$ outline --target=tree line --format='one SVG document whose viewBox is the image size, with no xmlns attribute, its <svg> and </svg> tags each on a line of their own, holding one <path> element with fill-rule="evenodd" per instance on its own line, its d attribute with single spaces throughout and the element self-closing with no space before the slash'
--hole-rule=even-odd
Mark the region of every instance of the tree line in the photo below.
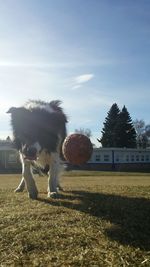
<svg viewBox="0 0 150 267">
<path fill-rule="evenodd" d="M 101 133 L 101 137 L 96 139 L 101 143 L 102 147 L 115 147 L 136 148 L 145 148 L 149 145 L 150 129 L 150 125 L 146 125 L 144 121 L 136 119 L 135 121 L 132 121 L 132 119 L 125 105 L 121 110 L 120 110 L 117 104 L 115 102 L 111 107 L 107 114 L 107 116 L 105 119 Z M 75 132 L 82 133 L 88 136 L 89 137 L 91 137 L 91 130 L 87 129 L 80 128 L 78 131 L 76 128 Z"/>
<path fill-rule="evenodd" d="M 108 112 L 107 116 L 105 120 L 103 129 L 102 130 L 102 135 L 100 139 L 97 140 L 102 144 L 103 147 L 116 147 L 137 148 L 145 148 L 148 146 L 148 142 L 150 135 L 150 125 L 145 125 L 145 121 L 136 119 L 135 121 L 132 121 L 131 117 L 125 105 L 122 109 L 121 111 L 116 103 L 114 103 Z"/>
</svg>

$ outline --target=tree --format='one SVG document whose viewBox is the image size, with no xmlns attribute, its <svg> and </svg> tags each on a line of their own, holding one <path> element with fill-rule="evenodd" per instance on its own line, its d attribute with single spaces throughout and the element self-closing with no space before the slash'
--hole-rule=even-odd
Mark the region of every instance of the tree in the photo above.
<svg viewBox="0 0 150 267">
<path fill-rule="evenodd" d="M 141 120 L 135 119 L 137 120 L 133 121 L 134 126 L 136 131 L 137 137 L 137 138 L 143 133 L 145 128 L 145 124 L 144 120 L 140 119 Z"/>
<path fill-rule="evenodd" d="M 131 118 L 129 113 L 126 107 L 124 106 L 122 109 L 122 110 L 119 115 L 118 120 L 116 124 L 116 129 L 115 127 L 117 138 L 117 147 L 121 147 L 134 148 L 136 147 L 136 132 L 134 126 L 134 125 Z"/>
<path fill-rule="evenodd" d="M 101 143 L 103 147 L 125 147 L 132 148 L 136 147 L 136 134 L 132 120 L 128 111 L 126 107 L 124 106 L 120 112 L 118 105 L 115 102 L 110 109 L 104 123 L 104 126 L 102 130 L 102 135 L 101 139 L 96 139 Z"/>
<path fill-rule="evenodd" d="M 144 121 L 145 120 L 139 119 L 141 120 L 136 119 L 133 123 L 134 123 L 135 131 L 136 129 L 137 139 L 137 147 L 142 148 L 146 148 L 148 146 L 150 135 L 150 127 L 149 123 L 147 126 Z"/>
<path fill-rule="evenodd" d="M 142 148 L 146 148 L 148 145 L 148 138 L 144 132 L 140 137 L 137 143 L 137 147 Z"/>
<path fill-rule="evenodd" d="M 150 124 L 147 124 L 145 127 L 145 133 L 147 140 L 146 147 L 150 146 Z"/>
<path fill-rule="evenodd" d="M 11 138 L 8 136 L 7 135 L 6 141 L 7 141 L 11 142 Z"/>
<path fill-rule="evenodd" d="M 118 105 L 115 103 L 114 103 L 108 112 L 108 114 L 105 120 L 103 129 L 102 130 L 102 135 L 101 139 L 96 139 L 101 143 L 103 147 L 116 147 L 117 145 L 116 125 L 119 117 L 120 111 Z"/>
<path fill-rule="evenodd" d="M 148 138 L 149 136 L 150 138 L 150 124 L 149 124 L 145 126 L 145 132 Z"/>
</svg>

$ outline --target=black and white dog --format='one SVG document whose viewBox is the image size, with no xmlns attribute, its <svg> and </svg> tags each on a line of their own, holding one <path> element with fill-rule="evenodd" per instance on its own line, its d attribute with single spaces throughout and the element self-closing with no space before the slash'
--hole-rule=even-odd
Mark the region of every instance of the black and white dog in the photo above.
<svg viewBox="0 0 150 267">
<path fill-rule="evenodd" d="M 33 165 L 37 164 L 43 168 L 49 170 L 48 177 L 48 198 L 57 194 L 57 189 L 59 186 L 59 180 L 61 152 L 62 144 L 66 136 L 66 128 L 67 118 L 60 106 L 61 102 L 59 100 L 55 100 L 48 103 L 40 101 L 29 101 L 22 107 L 17 108 L 12 106 L 7 113 L 11 113 L 11 122 L 13 130 L 14 142 L 15 146 L 19 152 L 22 165 L 22 177 L 21 181 L 15 192 L 22 192 L 26 185 L 28 193 L 30 198 L 35 199 L 37 198 L 38 193 L 33 176 Z"/>
</svg>

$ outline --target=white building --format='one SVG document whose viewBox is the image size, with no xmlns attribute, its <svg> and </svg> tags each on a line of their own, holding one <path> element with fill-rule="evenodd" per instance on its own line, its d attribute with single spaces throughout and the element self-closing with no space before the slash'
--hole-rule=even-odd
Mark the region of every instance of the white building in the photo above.
<svg viewBox="0 0 150 267">
<path fill-rule="evenodd" d="M 122 148 L 94 148 L 93 151 L 92 155 L 89 161 L 85 164 L 81 166 L 73 166 L 73 168 L 81 169 L 98 170 L 107 171 L 105 170 L 114 171 L 137 171 L 150 172 L 150 149 L 142 149 Z"/>
<path fill-rule="evenodd" d="M 21 170 L 21 166 L 18 153 L 13 147 L 12 142 L 8 140 L 0 140 L 0 173 L 10 172 L 20 172 Z"/>
<path fill-rule="evenodd" d="M 125 163 L 150 163 L 150 149 L 145 149 L 119 148 L 94 148 L 93 151 L 92 155 L 88 163 L 93 163 L 97 164 L 102 163 Z"/>
</svg>

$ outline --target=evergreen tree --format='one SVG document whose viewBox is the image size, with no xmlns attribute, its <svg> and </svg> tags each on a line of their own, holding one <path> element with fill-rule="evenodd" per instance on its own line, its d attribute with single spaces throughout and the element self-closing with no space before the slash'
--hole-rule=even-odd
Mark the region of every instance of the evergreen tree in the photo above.
<svg viewBox="0 0 150 267">
<path fill-rule="evenodd" d="M 119 115 L 115 130 L 116 130 L 117 140 L 117 147 L 121 147 L 134 148 L 136 147 L 136 133 L 132 120 L 128 111 L 126 107 L 124 106 L 122 110 Z"/>
<path fill-rule="evenodd" d="M 117 145 L 116 125 L 119 117 L 120 111 L 117 104 L 115 102 L 110 109 L 104 123 L 104 126 L 102 130 L 102 135 L 101 139 L 96 139 L 101 143 L 103 147 L 116 147 Z"/>
<path fill-rule="evenodd" d="M 104 126 L 102 130 L 102 135 L 101 139 L 96 139 L 101 143 L 103 147 L 120 147 L 135 148 L 136 146 L 136 133 L 133 122 L 127 109 L 125 106 L 122 109 L 122 111 L 120 111 L 117 104 L 113 104 L 109 111 L 104 123 Z"/>
</svg>

